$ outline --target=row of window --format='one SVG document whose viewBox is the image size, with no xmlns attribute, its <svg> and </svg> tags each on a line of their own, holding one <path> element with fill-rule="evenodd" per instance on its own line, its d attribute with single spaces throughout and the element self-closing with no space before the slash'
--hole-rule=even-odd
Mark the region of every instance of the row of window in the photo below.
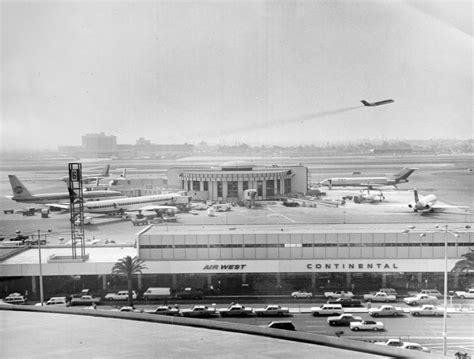
<svg viewBox="0 0 474 359">
<path fill-rule="evenodd" d="M 380 242 L 378 243 L 343 243 L 339 244 L 335 243 L 302 243 L 298 244 L 290 243 L 270 243 L 266 244 L 262 243 L 232 244 L 173 244 L 140 245 L 140 248 L 145 249 L 182 248 L 285 248 L 318 247 L 442 247 L 446 244 L 442 242 L 434 243 L 388 243 Z M 474 245 L 472 242 L 459 242 L 457 243 L 448 243 L 448 246 L 452 247 L 457 246 L 465 246 L 469 247 Z"/>
<path fill-rule="evenodd" d="M 266 196 L 272 196 L 281 194 L 280 188 L 280 182 L 273 180 L 268 180 L 265 182 L 266 186 Z M 227 184 L 227 197 L 238 197 L 238 181 L 228 181 Z M 188 181 L 188 188 L 194 191 L 201 191 L 200 181 Z M 223 182 L 219 181 L 217 183 L 217 197 L 223 197 Z M 285 179 L 284 182 L 285 193 L 291 193 L 291 179 Z M 257 195 L 261 197 L 263 194 L 263 181 L 257 181 Z M 249 189 L 249 181 L 242 181 L 242 191 Z M 203 181 L 203 191 L 209 191 L 209 181 Z M 184 181 L 183 183 L 183 190 L 184 188 Z M 275 183 L 276 185 L 276 192 L 275 189 Z"/>
</svg>

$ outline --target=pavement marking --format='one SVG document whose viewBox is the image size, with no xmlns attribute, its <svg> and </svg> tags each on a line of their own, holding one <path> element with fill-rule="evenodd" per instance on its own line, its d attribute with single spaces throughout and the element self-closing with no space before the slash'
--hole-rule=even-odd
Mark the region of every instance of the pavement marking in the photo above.
<svg viewBox="0 0 474 359">
<path fill-rule="evenodd" d="M 276 214 L 277 215 L 279 215 L 294 223 L 298 222 L 297 221 L 290 218 L 284 215 L 273 210 L 272 208 L 268 207 L 267 208 L 268 210 Z"/>
</svg>

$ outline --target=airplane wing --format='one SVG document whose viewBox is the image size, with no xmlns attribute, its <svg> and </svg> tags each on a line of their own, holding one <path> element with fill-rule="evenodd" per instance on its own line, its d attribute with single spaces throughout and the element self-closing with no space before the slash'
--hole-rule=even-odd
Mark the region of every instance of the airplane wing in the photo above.
<svg viewBox="0 0 474 359">
<path fill-rule="evenodd" d="M 436 211 L 441 211 L 449 209 L 469 209 L 469 207 L 465 206 L 459 206 L 447 205 L 443 205 L 435 204 L 437 205 L 433 205 L 431 208 Z"/>
<path fill-rule="evenodd" d="M 50 208 L 52 208 L 62 210 L 69 210 L 69 205 L 67 204 L 62 204 L 55 203 L 51 204 L 44 204 Z"/>
</svg>

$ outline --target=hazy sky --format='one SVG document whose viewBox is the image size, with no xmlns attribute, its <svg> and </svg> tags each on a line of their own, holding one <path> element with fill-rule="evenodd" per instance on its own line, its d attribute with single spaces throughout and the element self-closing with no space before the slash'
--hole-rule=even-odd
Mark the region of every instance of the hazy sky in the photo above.
<svg viewBox="0 0 474 359">
<path fill-rule="evenodd" d="M 205 141 L 211 143 L 288 144 L 307 144 L 375 138 L 403 139 L 454 138 L 465 139 L 473 137 L 472 1 L 399 1 L 316 0 L 312 1 L 218 1 L 75 2 L 1 2 L 1 148 L 55 148 L 59 145 L 80 145 L 82 134 L 103 132 L 117 136 L 118 143 L 134 143 L 139 136 L 156 143 L 194 143 Z M 396 103 L 374 108 L 361 108 L 360 99 L 380 100 L 392 97 Z"/>
</svg>

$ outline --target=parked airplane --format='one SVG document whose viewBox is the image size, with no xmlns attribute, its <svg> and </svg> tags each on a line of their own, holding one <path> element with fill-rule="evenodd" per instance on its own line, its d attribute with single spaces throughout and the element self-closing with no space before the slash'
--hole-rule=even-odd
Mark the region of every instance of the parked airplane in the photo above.
<svg viewBox="0 0 474 359">
<path fill-rule="evenodd" d="M 370 103 L 365 100 L 361 100 L 361 104 L 362 102 L 364 106 L 370 106 L 368 107 L 377 106 L 395 102 L 393 101 L 395 100 L 389 99 L 387 100 L 386 100 Z"/>
<path fill-rule="evenodd" d="M 467 208 L 469 207 L 462 206 L 440 205 L 436 205 L 437 197 L 433 194 L 431 194 L 421 197 L 420 198 L 418 192 L 415 188 L 414 193 L 414 202 L 408 204 L 408 207 L 413 209 L 415 213 L 416 212 L 425 213 L 429 213 L 433 212 L 437 210 L 441 210 L 457 208 L 458 209 Z"/>
<path fill-rule="evenodd" d="M 346 187 L 350 186 L 361 187 L 366 187 L 371 188 L 379 186 L 385 186 L 392 185 L 396 188 L 396 184 L 409 182 L 408 178 L 417 168 L 403 168 L 402 170 L 390 176 L 380 177 L 361 177 L 357 176 L 341 178 L 329 178 L 317 183 L 321 186 L 328 186 L 330 190 L 334 186 Z"/>
<path fill-rule="evenodd" d="M 17 202 L 44 204 L 54 203 L 64 201 L 69 201 L 70 197 L 69 192 L 52 193 L 32 194 L 15 175 L 8 175 L 11 186 L 13 192 L 13 196 L 5 196 Z M 91 200 L 104 199 L 104 197 L 124 197 L 121 192 L 109 190 L 100 190 L 96 191 L 84 191 L 83 194 L 84 199 Z"/>
<path fill-rule="evenodd" d="M 109 177 L 110 164 L 107 164 L 104 169 L 100 174 L 96 174 L 88 175 L 83 174 L 82 179 L 83 183 L 85 184 L 89 183 L 96 182 L 104 178 Z M 67 183 L 69 180 L 69 176 L 66 176 L 59 179 Z"/>
</svg>

